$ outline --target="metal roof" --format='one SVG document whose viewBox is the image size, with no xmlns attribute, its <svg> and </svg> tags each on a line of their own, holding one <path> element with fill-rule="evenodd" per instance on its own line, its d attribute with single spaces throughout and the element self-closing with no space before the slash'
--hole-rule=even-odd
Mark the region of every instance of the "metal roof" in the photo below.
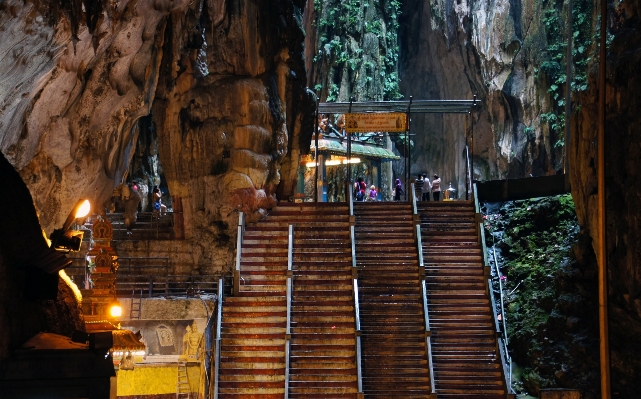
<svg viewBox="0 0 641 399">
<path fill-rule="evenodd" d="M 410 113 L 465 113 L 469 112 L 472 106 L 477 106 L 482 103 L 478 100 L 413 100 L 411 104 Z M 410 106 L 410 100 L 404 101 L 383 101 L 361 102 L 352 102 L 351 113 L 382 112 L 406 112 Z M 318 109 L 319 113 L 346 113 L 350 112 L 350 102 L 319 103 Z"/>
<path fill-rule="evenodd" d="M 352 156 L 360 156 L 372 158 L 378 158 L 388 160 L 395 160 L 402 159 L 390 150 L 380 147 L 352 142 L 351 147 L 351 152 Z M 337 140 L 319 139 L 319 150 L 339 154 L 347 154 L 347 143 Z M 315 151 L 314 141 L 312 141 L 311 150 Z"/>
</svg>

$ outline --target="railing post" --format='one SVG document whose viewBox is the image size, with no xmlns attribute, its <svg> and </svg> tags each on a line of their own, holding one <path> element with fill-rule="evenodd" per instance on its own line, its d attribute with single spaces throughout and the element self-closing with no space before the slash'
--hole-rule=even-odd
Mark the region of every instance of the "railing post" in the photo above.
<svg viewBox="0 0 641 399">
<path fill-rule="evenodd" d="M 413 213 L 413 215 L 418 215 L 417 208 L 417 201 L 415 189 L 415 184 L 413 183 L 412 182 L 410 186 L 411 192 L 411 198 Z"/>
<path fill-rule="evenodd" d="M 348 194 L 347 195 L 349 206 L 349 215 L 350 217 L 354 215 L 353 193 L 353 189 L 354 190 L 351 183 L 349 182 L 347 183 L 349 186 L 347 190 Z"/>
<path fill-rule="evenodd" d="M 351 255 L 352 255 L 352 269 L 353 291 L 355 318 L 355 334 L 357 379 L 358 397 L 359 399 L 364 397 L 362 386 L 362 361 L 361 338 L 360 312 L 358 280 L 358 272 L 356 260 L 355 239 L 355 226 L 351 222 L 350 227 Z"/>
<path fill-rule="evenodd" d="M 291 314 L 293 286 L 293 250 L 294 230 L 294 226 L 290 224 L 288 230 L 288 260 L 287 269 L 286 292 L 286 313 L 285 356 L 285 376 L 284 399 L 288 399 L 290 368 L 291 335 Z"/>
<path fill-rule="evenodd" d="M 240 270 L 242 251 L 243 237 L 245 229 L 245 217 L 243 212 L 239 212 L 238 226 L 237 231 L 237 242 L 236 259 L 236 263 L 234 273 L 234 295 L 238 297 L 240 290 Z"/>
<path fill-rule="evenodd" d="M 220 361 L 221 339 L 221 335 L 223 294 L 223 280 L 221 277 L 218 284 L 218 292 L 217 311 L 215 351 L 214 378 L 214 387 L 213 398 L 218 399 L 219 387 L 219 379 Z"/>
</svg>

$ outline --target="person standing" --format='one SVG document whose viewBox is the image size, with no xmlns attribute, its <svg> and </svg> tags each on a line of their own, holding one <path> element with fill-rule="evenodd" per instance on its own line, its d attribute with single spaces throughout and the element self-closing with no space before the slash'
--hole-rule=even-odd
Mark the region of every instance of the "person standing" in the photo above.
<svg viewBox="0 0 641 399">
<path fill-rule="evenodd" d="M 371 185 L 369 192 L 368 199 L 366 200 L 371 201 L 377 201 L 377 191 L 375 186 L 373 185 Z"/>
<path fill-rule="evenodd" d="M 432 186 L 428 178 L 427 179 L 427 174 L 422 174 L 422 175 L 424 182 L 422 198 L 422 201 L 429 201 L 430 197 L 430 193 Z"/>
<path fill-rule="evenodd" d="M 417 179 L 414 184 L 415 186 L 415 193 L 416 199 L 417 201 L 421 201 L 423 197 L 424 182 L 423 175 L 418 173 L 417 178 Z"/>
<path fill-rule="evenodd" d="M 400 201 L 401 196 L 403 193 L 402 185 L 401 180 L 397 178 L 396 180 L 395 178 L 394 193 L 394 201 Z"/>
<path fill-rule="evenodd" d="M 153 193 L 152 192 L 154 203 L 154 213 L 157 218 L 161 218 L 160 217 L 165 215 L 166 213 L 167 207 L 163 204 L 162 203 L 162 194 L 158 186 L 154 186 Z"/>
<path fill-rule="evenodd" d="M 441 180 L 439 176 L 435 174 L 434 176 L 434 180 L 432 182 L 432 191 L 433 199 L 434 201 L 438 201 L 440 200 L 440 196 L 441 188 L 440 189 Z"/>
</svg>

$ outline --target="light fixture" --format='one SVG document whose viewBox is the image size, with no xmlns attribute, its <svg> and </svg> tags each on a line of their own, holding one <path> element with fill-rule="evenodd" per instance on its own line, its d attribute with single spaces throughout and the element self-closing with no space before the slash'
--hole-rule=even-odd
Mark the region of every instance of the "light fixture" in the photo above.
<svg viewBox="0 0 641 399">
<path fill-rule="evenodd" d="M 313 162 L 307 162 L 305 165 L 306 167 L 311 168 L 316 167 L 316 163 L 312 161 Z"/>
<path fill-rule="evenodd" d="M 362 159 L 354 157 L 356 158 L 346 159 L 344 159 L 343 162 L 345 164 L 351 163 L 352 164 L 356 164 L 361 162 L 361 160 Z"/>
<path fill-rule="evenodd" d="M 327 166 L 331 166 L 340 165 L 341 163 L 341 161 L 339 160 L 329 160 L 325 162 L 326 167 Z"/>
<path fill-rule="evenodd" d="M 51 235 L 51 247 L 61 252 L 79 251 L 82 241 L 83 235 L 83 231 L 69 230 L 74 220 L 88 216 L 90 209 L 90 202 L 86 199 L 80 199 L 77 203 L 66 219 L 61 229 L 56 229 Z"/>
<path fill-rule="evenodd" d="M 119 302 L 115 300 L 110 304 L 109 311 L 109 315 L 114 318 L 117 318 L 122 316 L 122 308 Z"/>
</svg>

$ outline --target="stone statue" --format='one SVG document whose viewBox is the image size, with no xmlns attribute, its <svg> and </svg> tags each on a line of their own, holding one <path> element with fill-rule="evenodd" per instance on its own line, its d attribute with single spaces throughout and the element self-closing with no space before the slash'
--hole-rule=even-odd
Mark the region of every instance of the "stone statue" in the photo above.
<svg viewBox="0 0 641 399">
<path fill-rule="evenodd" d="M 196 322 L 194 321 L 191 327 L 189 326 L 186 327 L 186 332 L 183 338 L 183 354 L 188 358 L 198 359 L 198 351 L 202 334 L 198 333 L 198 328 Z"/>
</svg>

